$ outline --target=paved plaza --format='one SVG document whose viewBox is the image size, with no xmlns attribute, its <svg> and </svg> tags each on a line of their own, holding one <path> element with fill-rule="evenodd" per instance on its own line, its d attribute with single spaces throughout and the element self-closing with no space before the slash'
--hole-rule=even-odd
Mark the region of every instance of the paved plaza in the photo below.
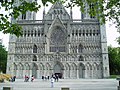
<svg viewBox="0 0 120 90">
<path fill-rule="evenodd" d="M 61 90 L 62 87 L 67 87 L 71 89 L 69 90 L 117 90 L 118 82 L 116 79 L 61 79 L 57 82 L 54 82 L 54 86 L 55 87 L 51 88 L 51 84 L 50 81 L 42 81 L 41 79 L 37 79 L 33 81 L 35 82 L 24 82 L 24 80 L 22 79 L 16 79 L 16 82 L 10 82 L 0 83 L 0 90 L 3 90 L 3 87 L 13 87 L 13 90 Z"/>
</svg>

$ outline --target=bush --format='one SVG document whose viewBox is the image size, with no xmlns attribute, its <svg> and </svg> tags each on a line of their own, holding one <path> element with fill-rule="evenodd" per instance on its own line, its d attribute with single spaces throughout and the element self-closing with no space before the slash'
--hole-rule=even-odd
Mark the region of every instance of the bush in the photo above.
<svg viewBox="0 0 120 90">
<path fill-rule="evenodd" d="M 115 78 L 120 77 L 120 75 L 110 75 L 110 78 Z"/>
</svg>

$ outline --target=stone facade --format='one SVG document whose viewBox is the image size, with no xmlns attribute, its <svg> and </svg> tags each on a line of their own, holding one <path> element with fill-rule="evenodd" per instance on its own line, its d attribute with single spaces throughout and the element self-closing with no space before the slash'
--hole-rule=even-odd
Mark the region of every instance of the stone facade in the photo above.
<svg viewBox="0 0 120 90">
<path fill-rule="evenodd" d="M 44 76 L 48 75 L 50 76 L 53 74 L 58 74 L 60 78 L 69 78 L 73 79 L 84 78 L 102 78 L 109 77 L 109 67 L 108 52 L 107 47 L 106 34 L 105 25 L 100 25 L 100 24 L 96 18 L 92 18 L 88 15 L 82 14 L 82 19 L 80 20 L 74 20 L 72 17 L 72 10 L 70 10 L 70 16 L 67 12 L 64 7 L 60 2 L 56 2 L 50 9 L 46 15 L 44 9 L 43 14 L 43 20 L 35 20 L 35 13 L 33 12 L 29 12 L 25 14 L 23 19 L 23 15 L 21 15 L 18 19 L 18 23 L 23 29 L 22 28 L 23 35 L 19 37 L 13 36 L 15 35 L 10 35 L 9 42 L 8 60 L 7 65 L 7 73 L 12 75 L 16 75 L 17 78 L 22 78 L 26 75 L 30 76 L 33 75 L 37 78 L 41 78 L 43 74 Z"/>
</svg>

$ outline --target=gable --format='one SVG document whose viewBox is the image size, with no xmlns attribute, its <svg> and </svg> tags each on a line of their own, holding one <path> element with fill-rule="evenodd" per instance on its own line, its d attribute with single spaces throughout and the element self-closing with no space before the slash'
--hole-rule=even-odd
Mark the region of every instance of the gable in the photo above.
<svg viewBox="0 0 120 90">
<path fill-rule="evenodd" d="M 65 8 L 62 4 L 62 3 L 58 1 L 59 2 L 57 2 L 53 5 L 52 6 L 48 12 L 45 16 L 45 20 L 53 20 L 56 16 L 57 15 L 58 15 L 60 19 L 65 20 L 63 19 L 67 20 L 65 19 L 70 19 L 70 15 L 68 13 L 65 9 Z"/>
<path fill-rule="evenodd" d="M 54 28 L 59 26 L 60 27 L 62 28 L 62 31 L 63 29 L 66 34 L 67 32 L 66 27 L 64 25 L 58 15 L 57 15 L 51 25 L 49 29 L 49 33 L 51 33 L 51 32 Z"/>
</svg>

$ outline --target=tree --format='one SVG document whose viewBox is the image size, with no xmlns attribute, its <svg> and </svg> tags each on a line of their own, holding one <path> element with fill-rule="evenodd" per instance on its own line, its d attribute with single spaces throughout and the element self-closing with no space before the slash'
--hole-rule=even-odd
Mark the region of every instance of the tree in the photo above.
<svg viewBox="0 0 120 90">
<path fill-rule="evenodd" d="M 85 3 L 86 3 L 90 6 L 92 3 L 93 7 L 89 9 L 88 10 L 89 14 L 93 16 L 97 16 L 97 17 L 101 24 L 102 23 L 106 23 L 104 22 L 108 19 L 109 20 L 115 21 L 113 22 L 117 24 L 116 25 L 118 28 L 120 25 L 120 1 L 118 0 L 70 0 L 69 2 L 66 0 L 41 0 L 43 5 L 47 5 L 47 2 L 54 3 L 57 1 L 62 1 L 63 3 L 67 3 L 66 6 L 67 7 L 74 7 L 75 5 L 79 7 L 82 12 L 84 12 Z M 12 23 L 8 20 L 10 17 L 14 17 L 14 19 L 17 19 L 18 17 L 21 13 L 24 14 L 28 11 L 33 11 L 37 12 L 39 9 L 41 5 L 41 3 L 39 2 L 35 2 L 38 0 L 34 0 L 34 2 L 29 2 L 32 0 L 4 0 L 0 0 L 0 5 L 1 3 L 0 9 L 3 8 L 6 10 L 4 11 L 8 11 L 11 13 L 7 14 L 0 14 L 0 30 L 4 32 L 2 33 L 6 33 L 15 34 L 17 36 L 21 35 L 22 34 L 21 29 L 21 27 L 16 23 Z M 21 2 L 20 5 L 14 5 L 15 1 L 19 1 Z"/>
<path fill-rule="evenodd" d="M 114 48 L 110 46 L 108 48 L 109 61 L 110 71 L 111 76 L 112 75 L 119 75 L 120 73 L 120 48 Z"/>
<path fill-rule="evenodd" d="M 6 68 L 7 60 L 7 52 L 4 46 L 0 45 L 0 73 L 2 71 L 4 74 L 6 72 Z"/>
</svg>

